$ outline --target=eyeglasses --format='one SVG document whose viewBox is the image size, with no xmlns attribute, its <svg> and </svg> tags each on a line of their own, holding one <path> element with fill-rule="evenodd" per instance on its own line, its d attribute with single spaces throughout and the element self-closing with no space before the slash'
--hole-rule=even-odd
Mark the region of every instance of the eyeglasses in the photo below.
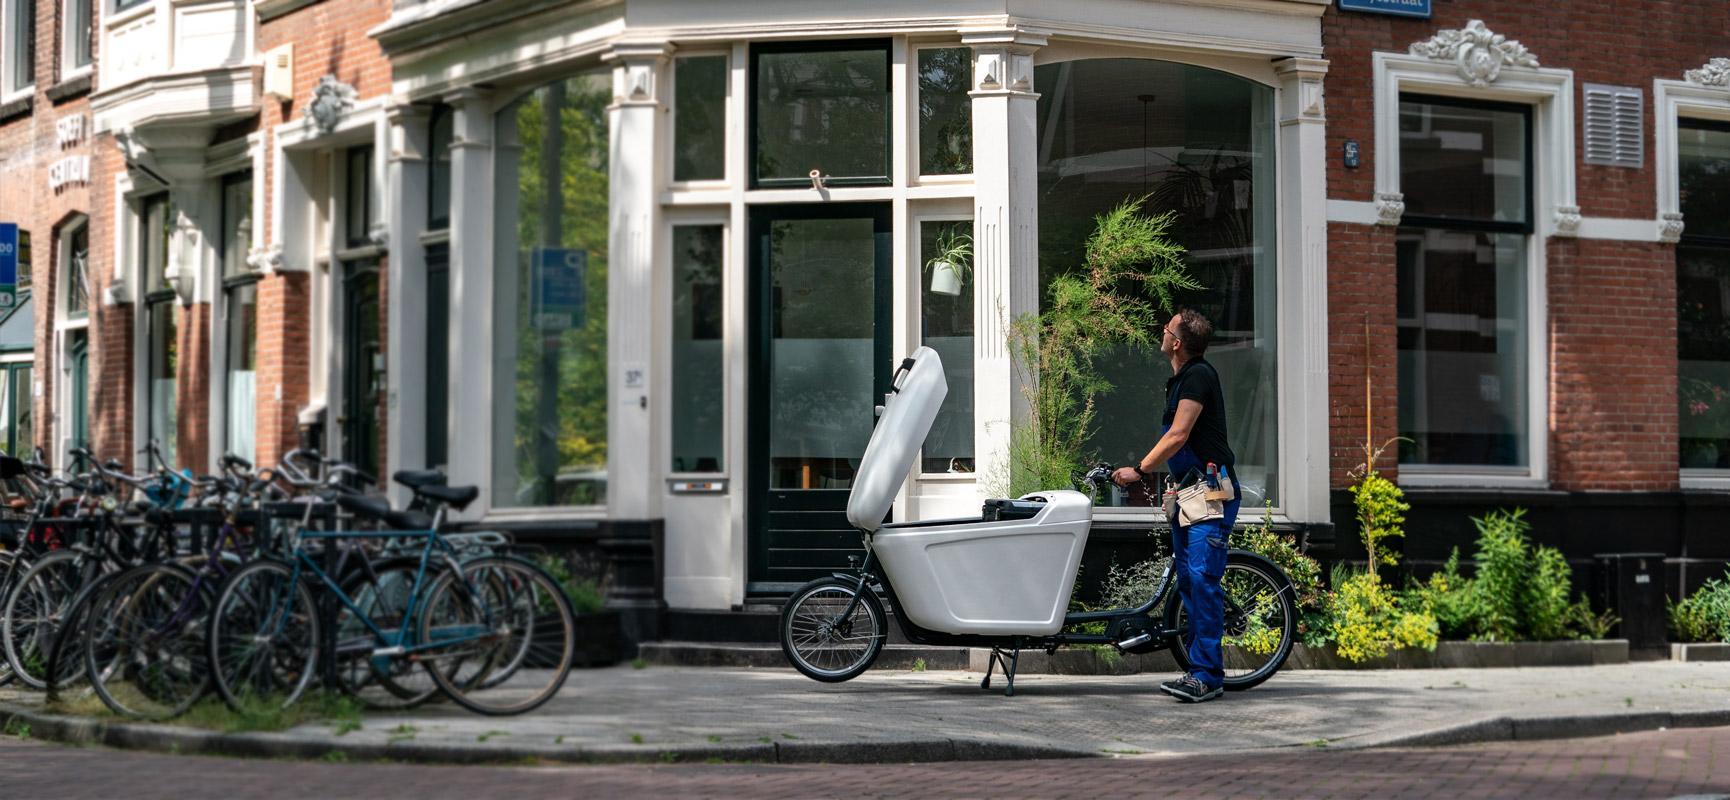
<svg viewBox="0 0 1730 800">
<path fill-rule="evenodd" d="M 1175 338 L 1181 338 L 1178 333 L 1174 331 L 1167 327 L 1162 329 L 1165 336 L 1169 336 Z"/>
</svg>

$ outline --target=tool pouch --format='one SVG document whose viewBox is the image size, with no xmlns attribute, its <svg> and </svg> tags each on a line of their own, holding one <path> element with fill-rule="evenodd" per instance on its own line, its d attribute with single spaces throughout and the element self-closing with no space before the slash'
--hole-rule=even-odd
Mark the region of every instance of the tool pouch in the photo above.
<svg viewBox="0 0 1730 800">
<path fill-rule="evenodd" d="M 1221 477 L 1218 490 L 1210 488 L 1205 481 L 1199 481 L 1189 487 L 1177 490 L 1173 498 L 1177 507 L 1176 523 L 1181 525 L 1188 526 L 1201 522 L 1224 518 L 1224 505 L 1236 497 L 1235 486 L 1229 478 Z M 1168 510 L 1168 520 L 1173 518 Z"/>
</svg>

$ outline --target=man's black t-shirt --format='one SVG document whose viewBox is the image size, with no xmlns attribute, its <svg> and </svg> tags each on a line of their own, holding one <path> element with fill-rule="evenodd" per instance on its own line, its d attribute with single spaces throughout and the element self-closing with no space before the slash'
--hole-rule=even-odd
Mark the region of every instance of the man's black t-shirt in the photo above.
<svg viewBox="0 0 1730 800">
<path fill-rule="evenodd" d="M 1203 358 L 1197 357 L 1188 362 L 1168 380 L 1166 391 L 1166 403 L 1162 426 L 1170 426 L 1173 422 L 1179 401 L 1183 399 L 1193 400 L 1201 405 L 1202 409 L 1188 437 L 1187 446 L 1203 463 L 1210 462 L 1224 466 L 1235 466 L 1235 458 L 1228 442 L 1225 404 L 1219 376 L 1215 368 Z"/>
</svg>

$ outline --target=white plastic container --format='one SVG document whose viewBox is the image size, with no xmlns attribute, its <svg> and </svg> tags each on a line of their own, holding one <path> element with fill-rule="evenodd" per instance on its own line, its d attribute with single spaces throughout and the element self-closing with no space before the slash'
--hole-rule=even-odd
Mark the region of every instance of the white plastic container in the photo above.
<svg viewBox="0 0 1730 800">
<path fill-rule="evenodd" d="M 882 525 L 948 391 L 938 353 L 922 346 L 910 358 L 913 365 L 897 377 L 897 391 L 891 395 L 863 456 L 848 503 L 849 522 L 872 535 L 872 547 L 908 619 L 924 629 L 949 634 L 1050 635 L 1060 631 L 1090 527 L 1091 506 L 1087 496 L 1072 490 L 1044 492 L 1022 498 L 1046 503 L 1032 518 L 995 521 L 972 519 Z"/>
<path fill-rule="evenodd" d="M 1069 489 L 1022 497 L 1047 501 L 1045 507 L 1031 519 L 998 521 L 963 520 L 932 524 L 881 527 L 872 537 L 872 548 L 894 588 L 900 607 L 897 611 L 922 628 L 950 634 L 1052 635 L 1061 629 L 1090 528 L 1091 506 L 1086 495 Z"/>
</svg>

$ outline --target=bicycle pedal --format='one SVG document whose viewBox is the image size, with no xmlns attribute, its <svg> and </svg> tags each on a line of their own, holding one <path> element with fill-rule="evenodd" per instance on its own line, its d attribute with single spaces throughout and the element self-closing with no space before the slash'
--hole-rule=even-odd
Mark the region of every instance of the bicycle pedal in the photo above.
<svg viewBox="0 0 1730 800">
<path fill-rule="evenodd" d="M 1115 643 L 1115 647 L 1121 651 L 1125 651 L 1145 644 L 1152 640 L 1152 634 L 1144 632 L 1130 638 Z"/>
</svg>

